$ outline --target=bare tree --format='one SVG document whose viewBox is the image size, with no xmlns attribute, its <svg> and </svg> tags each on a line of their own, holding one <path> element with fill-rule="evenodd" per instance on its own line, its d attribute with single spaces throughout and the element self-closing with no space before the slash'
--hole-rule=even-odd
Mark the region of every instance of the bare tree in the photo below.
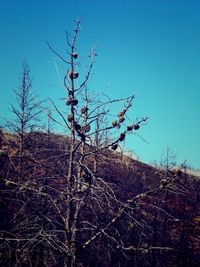
<svg viewBox="0 0 200 267">
<path fill-rule="evenodd" d="M 49 99 L 53 107 L 48 114 L 48 133 L 38 132 L 35 135 L 35 143 L 29 142 L 30 147 L 26 148 L 28 133 L 31 128 L 32 122 L 37 116 L 37 107 L 32 96 L 28 97 L 26 93 L 30 93 L 29 72 L 26 65 L 22 75 L 22 83 L 20 89 L 26 89 L 23 93 L 17 92 L 19 108 L 12 107 L 17 120 L 9 125 L 18 138 L 17 154 L 13 155 L 1 155 L 0 159 L 4 166 L 1 170 L 0 190 L 1 194 L 0 202 L 4 204 L 4 211 L 8 213 L 5 208 L 10 207 L 10 213 L 6 222 L 0 221 L 0 248 L 3 252 L 0 261 L 1 266 L 71 267 L 94 266 L 150 266 L 160 266 L 164 264 L 170 259 L 166 266 L 171 266 L 173 244 L 169 246 L 169 235 L 164 235 L 169 231 L 174 234 L 168 222 L 175 224 L 181 224 L 181 220 L 177 220 L 180 210 L 174 201 L 175 197 L 181 201 L 183 195 L 186 195 L 186 188 L 180 181 L 181 172 L 171 173 L 174 157 L 168 148 L 161 164 L 166 172 L 161 171 L 142 163 L 138 166 L 132 159 L 121 153 L 124 142 L 129 134 L 136 134 L 148 118 L 129 120 L 128 113 L 132 107 L 134 95 L 121 99 L 112 99 L 104 95 L 96 95 L 88 89 L 90 79 L 97 53 L 92 49 L 89 56 L 85 58 L 89 63 L 85 73 L 81 73 L 83 60 L 78 53 L 77 46 L 77 40 L 81 22 L 77 20 L 72 34 L 66 33 L 68 48 L 67 54 L 63 57 L 48 44 L 49 48 L 64 64 L 65 69 L 64 80 L 65 95 L 62 110 L 55 105 L 53 100 Z M 199 208 L 199 194 L 197 194 L 186 227 L 190 226 L 196 213 L 194 209 Z M 51 134 L 51 122 L 58 124 L 63 127 L 65 135 Z M 20 201 L 17 216 L 10 204 L 16 201 L 15 191 Z M 182 240 L 190 239 L 186 228 Z M 17 155 L 22 161 L 21 165 L 16 161 Z M 19 164 L 22 172 L 15 172 Z M 186 212 L 186 204 L 182 212 Z M 20 220 L 15 218 L 20 214 Z M 185 253 L 185 246 L 181 252 Z M 194 218 L 198 221 L 199 217 Z"/>
<path fill-rule="evenodd" d="M 126 237 L 120 222 L 121 218 L 139 225 L 134 213 L 137 196 L 131 199 L 125 196 L 120 196 L 120 189 L 116 183 L 109 180 L 109 164 L 119 164 L 121 156 L 118 152 L 125 139 L 132 133 L 136 133 L 147 119 L 147 117 L 130 121 L 127 115 L 132 106 L 134 95 L 121 99 L 111 99 L 107 96 L 95 95 L 88 90 L 88 84 L 97 53 L 92 49 L 90 54 L 87 58 L 90 62 L 84 75 L 80 71 L 82 61 L 79 57 L 76 46 L 77 37 L 80 30 L 80 23 L 78 19 L 72 34 L 66 33 L 69 60 L 60 55 L 48 44 L 50 50 L 58 56 L 65 65 L 64 86 L 66 93 L 64 111 L 60 111 L 50 98 L 54 110 L 60 115 L 61 121 L 52 113 L 48 113 L 48 119 L 64 127 L 64 131 L 67 135 L 65 140 L 66 144 L 62 149 L 53 149 L 42 134 L 38 150 L 33 153 L 26 151 L 26 156 L 30 165 L 26 166 L 28 182 L 24 177 L 24 155 L 27 133 L 31 128 L 33 120 L 37 118 L 38 113 L 37 109 L 38 105 L 30 93 L 31 86 L 28 66 L 24 64 L 20 91 L 16 93 L 18 99 L 19 109 L 12 107 L 12 111 L 16 116 L 16 121 L 8 126 L 17 134 L 19 141 L 20 174 L 18 180 L 3 179 L 16 189 L 21 201 L 20 206 L 21 220 L 9 234 L 4 232 L 4 248 L 8 243 L 13 242 L 15 249 L 14 263 L 19 266 L 25 261 L 38 266 L 58 266 L 73 267 L 83 263 L 86 267 L 88 263 L 84 256 L 90 250 L 90 255 L 99 253 L 107 247 L 107 252 L 103 259 L 99 256 L 102 262 L 108 261 L 108 266 L 112 266 L 111 248 L 123 254 L 129 251 Z M 112 112 L 114 104 L 117 108 L 117 114 Z M 32 170 L 28 170 L 27 166 Z"/>
<path fill-rule="evenodd" d="M 18 182 L 23 178 L 23 161 L 25 145 L 26 140 L 30 131 L 36 127 L 36 121 L 39 121 L 38 116 L 40 112 L 39 107 L 39 103 L 35 101 L 35 99 L 31 91 L 32 83 L 31 85 L 30 70 L 28 65 L 24 60 L 22 67 L 21 77 L 20 80 L 20 84 L 17 90 L 13 90 L 16 98 L 16 104 L 11 106 L 11 111 L 15 118 L 11 121 L 7 121 L 5 125 L 8 129 L 15 133 L 17 137 L 17 143 L 18 151 L 17 155 L 20 161 L 19 167 L 19 171 Z"/>
<path fill-rule="evenodd" d="M 162 155 L 160 163 L 161 168 L 165 171 L 166 175 L 167 177 L 169 173 L 169 172 L 173 170 L 172 169 L 176 166 L 176 154 L 171 150 L 169 146 L 167 146 L 165 150 L 162 153 Z"/>
<path fill-rule="evenodd" d="M 61 248 L 66 252 L 65 267 L 77 266 L 78 260 L 77 256 L 79 250 L 84 250 L 102 236 L 106 239 L 114 241 L 116 247 L 123 247 L 123 242 L 119 235 L 117 239 L 111 230 L 116 221 L 124 213 L 132 213 L 132 208 L 125 202 L 123 203 L 115 194 L 114 185 L 108 182 L 103 178 L 97 175 L 97 159 L 99 154 L 108 160 L 116 154 L 113 151 L 117 150 L 120 145 L 131 132 L 139 130 L 141 124 L 147 120 L 146 117 L 126 125 L 126 114 L 131 107 L 134 96 L 121 99 L 112 100 L 108 97 L 102 97 L 99 101 L 99 97 L 90 97 L 87 86 L 94 63 L 96 54 L 93 49 L 89 55 L 90 63 L 84 78 L 79 72 L 81 61 L 77 52 L 76 44 L 77 38 L 80 28 L 80 21 L 78 20 L 75 28 L 72 34 L 66 33 L 68 47 L 69 61 L 59 54 L 47 43 L 51 51 L 57 55 L 68 67 L 64 79 L 64 84 L 67 94 L 66 100 L 67 110 L 64 114 L 52 103 L 62 118 L 64 126 L 69 130 L 70 146 L 69 152 L 66 157 L 66 162 L 65 189 L 62 193 L 65 197 L 63 220 L 64 228 L 64 240 Z M 111 122 L 109 118 L 112 104 L 123 102 L 123 109 L 117 113 L 116 119 Z M 98 218 L 100 213 L 103 216 L 101 224 Z M 79 77 L 84 80 L 79 83 Z M 103 123 L 107 118 L 107 123 Z"/>
<path fill-rule="evenodd" d="M 22 66 L 22 70 L 20 79 L 20 83 L 17 90 L 13 90 L 15 97 L 15 104 L 11 105 L 11 109 L 13 120 L 5 121 L 4 125 L 7 130 L 11 131 L 13 137 L 12 148 L 14 152 L 13 155 L 8 158 L 7 162 L 6 173 L 4 170 L 3 178 L 7 180 L 7 184 L 11 182 L 12 187 L 6 190 L 10 193 L 10 198 L 7 194 L 4 199 L 8 199 L 8 202 L 12 208 L 13 214 L 12 220 L 14 224 L 12 234 L 20 236 L 21 219 L 24 215 L 24 208 L 30 199 L 29 200 L 30 195 L 25 197 L 21 192 L 24 184 L 31 182 L 30 168 L 30 164 L 29 159 L 26 152 L 28 151 L 30 143 L 29 136 L 30 132 L 35 128 L 39 120 L 38 116 L 40 112 L 39 107 L 39 103 L 35 99 L 31 91 L 32 83 L 31 85 L 30 71 L 27 63 L 24 61 Z M 19 263 L 18 256 L 18 246 L 15 241 L 10 247 L 16 261 L 16 265 L 20 264 Z"/>
</svg>

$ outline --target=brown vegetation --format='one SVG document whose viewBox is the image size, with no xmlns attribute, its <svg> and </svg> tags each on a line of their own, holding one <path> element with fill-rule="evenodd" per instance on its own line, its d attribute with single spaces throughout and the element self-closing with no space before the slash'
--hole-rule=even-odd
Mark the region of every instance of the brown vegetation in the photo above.
<svg viewBox="0 0 200 267">
<path fill-rule="evenodd" d="M 90 184 L 90 178 L 87 172 L 82 173 L 83 181 L 77 194 L 83 194 L 85 199 L 84 207 L 81 211 L 77 227 L 78 231 L 77 241 L 76 266 L 80 263 L 85 266 L 135 266 L 199 266 L 200 239 L 198 235 L 200 224 L 199 180 L 182 172 L 182 176 L 171 173 L 172 180 L 161 188 L 166 173 L 145 164 L 124 156 L 118 153 L 108 150 L 100 155 L 99 164 L 99 184 L 95 182 L 90 189 L 93 193 L 93 197 L 87 199 L 87 191 Z M 64 213 L 66 200 L 64 194 L 65 180 L 63 175 L 66 171 L 65 158 L 70 146 L 69 139 L 60 135 L 51 134 L 49 139 L 48 134 L 37 132 L 28 134 L 25 154 L 24 181 L 17 184 L 18 165 L 17 146 L 14 146 L 17 137 L 11 134 L 4 133 L 0 158 L 1 174 L 1 266 L 11 266 L 17 259 L 17 266 L 63 266 L 65 255 L 62 244 L 65 229 L 62 220 Z M 116 198 L 125 205 L 121 204 L 121 213 L 116 213 L 115 208 L 116 203 L 113 199 L 113 207 L 109 206 L 104 195 L 104 181 L 114 190 Z M 18 194 L 19 208 L 17 215 L 15 211 L 16 194 Z M 96 196 L 96 186 L 102 186 L 102 195 Z M 89 164 L 93 164 L 91 158 Z M 97 202 L 100 196 L 101 202 Z M 109 213 L 112 208 L 113 214 Z M 92 225 L 98 227 L 93 229 Z"/>
</svg>

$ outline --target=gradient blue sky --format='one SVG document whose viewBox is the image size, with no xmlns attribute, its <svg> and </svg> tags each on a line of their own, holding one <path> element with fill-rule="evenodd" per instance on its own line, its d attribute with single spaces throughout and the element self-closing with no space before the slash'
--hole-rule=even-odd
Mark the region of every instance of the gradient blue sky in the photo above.
<svg viewBox="0 0 200 267">
<path fill-rule="evenodd" d="M 86 54 L 92 46 L 97 45 L 97 57 L 90 87 L 96 91 L 102 91 L 114 98 L 129 95 L 134 93 L 136 97 L 133 114 L 134 118 L 147 115 L 150 119 L 147 126 L 141 129 L 142 136 L 147 140 L 148 144 L 135 136 L 128 139 L 126 146 L 138 155 L 140 160 L 147 162 L 159 161 L 162 151 L 168 145 L 177 155 L 177 163 L 187 160 L 193 167 L 200 168 L 200 51 L 200 0 L 180 0 L 157 1 L 149 0 L 116 1 L 78 0 L 74 1 L 62 0 L 17 0 L 1 0 L 0 7 L 0 27 L 1 31 L 0 44 L 1 59 L 0 64 L 0 116 L 9 116 L 8 110 L 9 104 L 14 101 L 12 91 L 18 85 L 21 66 L 24 59 L 28 62 L 33 78 L 33 92 L 43 98 L 50 96 L 53 100 L 63 96 L 64 92 L 55 68 L 55 58 L 44 43 L 46 39 L 60 52 L 65 54 L 65 30 L 73 29 L 73 19 L 80 18 L 82 22 L 81 32 L 78 39 L 79 53 Z"/>
</svg>

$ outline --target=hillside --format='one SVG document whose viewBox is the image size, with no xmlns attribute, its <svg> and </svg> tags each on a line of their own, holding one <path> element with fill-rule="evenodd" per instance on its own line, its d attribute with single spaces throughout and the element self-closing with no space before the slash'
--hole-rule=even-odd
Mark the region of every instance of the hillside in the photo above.
<svg viewBox="0 0 200 267">
<path fill-rule="evenodd" d="M 105 149 L 94 155 L 89 153 L 95 148 L 87 146 L 86 150 L 89 156 L 84 164 L 85 172 L 81 174 L 81 182 L 76 192 L 67 192 L 67 175 L 69 157 L 70 139 L 61 135 L 36 132 L 26 134 L 23 154 L 19 154 L 18 136 L 10 133 L 3 133 L 1 137 L 0 166 L 0 207 L 0 247 L 1 251 L 0 266 L 47 266 L 64 266 L 64 258 L 69 252 L 64 241 L 67 230 L 63 222 L 66 216 L 72 216 L 65 212 L 66 205 L 71 205 L 73 214 L 78 200 L 81 208 L 76 218 L 76 230 L 78 234 L 75 242 L 77 247 L 76 258 L 76 266 L 171 266 L 200 266 L 200 239 L 199 235 L 200 225 L 200 183 L 199 178 L 188 174 L 180 170 L 176 172 L 166 173 L 151 166 L 135 160 L 124 155 L 119 151 Z M 69 193 L 73 196 L 70 204 L 68 200 Z"/>
</svg>

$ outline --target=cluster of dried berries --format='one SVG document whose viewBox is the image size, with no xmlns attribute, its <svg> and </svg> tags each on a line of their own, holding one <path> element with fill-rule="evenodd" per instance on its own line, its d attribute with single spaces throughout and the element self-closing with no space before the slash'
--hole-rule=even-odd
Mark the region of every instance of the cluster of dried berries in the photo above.
<svg viewBox="0 0 200 267">
<path fill-rule="evenodd" d="M 75 59 L 78 57 L 78 54 L 75 52 L 70 55 Z"/>
<path fill-rule="evenodd" d="M 66 99 L 66 105 L 67 105 L 70 106 L 68 105 L 76 106 L 78 104 L 78 100 L 75 98 L 70 98 L 70 97 Z"/>
<path fill-rule="evenodd" d="M 76 79 L 78 78 L 79 74 L 78 72 L 68 71 L 68 76 L 71 80 Z"/>
<path fill-rule="evenodd" d="M 118 113 L 118 119 L 119 123 L 123 123 L 125 121 L 125 117 L 124 117 L 126 110 L 124 110 Z"/>
<path fill-rule="evenodd" d="M 112 145 L 112 149 L 115 150 L 118 148 L 118 144 L 116 143 Z"/>
<path fill-rule="evenodd" d="M 88 108 L 89 107 L 82 107 L 80 110 L 81 113 L 83 114 L 87 114 Z"/>
</svg>

